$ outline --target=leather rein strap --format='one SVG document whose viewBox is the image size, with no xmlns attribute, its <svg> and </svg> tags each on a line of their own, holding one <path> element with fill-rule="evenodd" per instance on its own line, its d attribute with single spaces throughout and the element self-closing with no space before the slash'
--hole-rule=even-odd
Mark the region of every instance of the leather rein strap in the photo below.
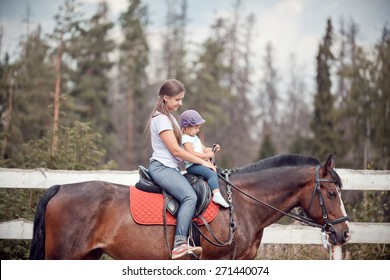
<svg viewBox="0 0 390 280">
<path fill-rule="evenodd" d="M 323 198 L 321 191 L 321 182 L 328 182 L 337 184 L 336 179 L 325 179 L 319 178 L 319 172 L 320 166 L 318 165 L 315 172 L 315 184 L 308 210 L 310 209 L 316 193 L 318 195 L 324 221 L 323 225 L 311 219 L 306 218 L 293 213 L 288 213 L 281 210 L 248 194 L 230 182 L 229 177 L 232 171 L 226 169 L 220 173 L 216 174 L 226 183 L 229 207 L 229 214 L 230 218 L 229 225 L 229 239 L 227 242 L 223 242 L 218 239 L 207 222 L 201 214 L 199 217 L 204 223 L 207 229 L 213 237 L 214 241 L 207 237 L 200 229 L 196 223 L 193 223 L 195 227 L 205 240 L 214 245 L 220 247 L 224 247 L 234 244 L 233 259 L 235 259 L 236 251 L 236 243 L 234 240 L 234 235 L 236 227 L 234 220 L 234 209 L 232 203 L 232 193 L 231 189 L 233 188 L 242 194 L 259 203 L 285 215 L 298 221 L 310 226 L 320 228 L 323 232 L 330 233 L 334 233 L 335 231 L 333 225 L 350 220 L 348 216 L 343 217 L 330 221 L 328 217 Z"/>
<path fill-rule="evenodd" d="M 198 216 L 203 222 L 207 229 L 210 233 L 214 240 L 212 240 L 205 235 L 200 229 L 196 223 L 194 223 L 194 226 L 203 237 L 206 240 L 210 243 L 218 247 L 224 247 L 229 246 L 233 244 L 234 247 L 232 259 L 235 259 L 236 253 L 236 243 L 234 239 L 235 229 L 236 229 L 236 225 L 234 221 L 234 210 L 232 202 L 232 194 L 231 187 L 235 186 L 229 182 L 230 171 L 226 170 L 221 174 L 225 174 L 225 178 L 218 173 L 217 173 L 226 183 L 227 190 L 229 209 L 229 238 L 227 242 L 223 242 L 219 240 L 206 220 L 202 215 Z"/>
<path fill-rule="evenodd" d="M 333 225 L 350 220 L 348 216 L 342 217 L 329 222 L 328 218 L 327 213 L 321 191 L 320 182 L 326 182 L 337 183 L 335 179 L 323 179 L 319 178 L 319 172 L 320 166 L 316 166 L 315 178 L 315 182 L 313 194 L 310 203 L 309 209 L 310 209 L 315 193 L 317 193 L 319 197 L 320 205 L 321 206 L 324 220 L 325 223 L 322 225 L 317 222 L 312 220 L 305 217 L 300 216 L 293 213 L 288 213 L 281 210 L 248 194 L 246 193 L 226 179 L 218 173 L 217 173 L 219 177 L 229 185 L 244 195 L 261 204 L 270 208 L 287 216 L 305 224 L 310 226 L 320 228 L 327 233 L 334 232 Z M 224 170 L 222 174 L 230 174 L 230 170 Z M 331 227 L 331 231 L 327 230 Z"/>
</svg>

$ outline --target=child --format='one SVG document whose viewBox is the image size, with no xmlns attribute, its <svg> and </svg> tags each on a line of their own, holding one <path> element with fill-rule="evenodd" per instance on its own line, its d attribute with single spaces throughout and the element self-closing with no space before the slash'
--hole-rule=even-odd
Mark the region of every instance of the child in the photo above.
<svg viewBox="0 0 390 280">
<path fill-rule="evenodd" d="M 181 114 L 180 119 L 180 125 L 183 133 L 182 138 L 182 144 L 185 150 L 205 160 L 209 160 L 214 157 L 214 153 L 211 148 L 206 148 L 202 143 L 197 134 L 199 131 L 200 127 L 205 121 L 197 111 L 193 110 L 187 110 Z M 189 162 L 185 162 L 187 172 L 194 175 L 201 176 L 207 180 L 208 184 L 212 191 L 213 195 L 213 201 L 218 204 L 226 208 L 230 207 L 229 205 L 222 196 L 219 189 L 218 177 L 216 173 L 208 167 L 193 163 Z M 220 149 L 219 145 L 216 146 L 216 151 L 219 151 Z"/>
</svg>

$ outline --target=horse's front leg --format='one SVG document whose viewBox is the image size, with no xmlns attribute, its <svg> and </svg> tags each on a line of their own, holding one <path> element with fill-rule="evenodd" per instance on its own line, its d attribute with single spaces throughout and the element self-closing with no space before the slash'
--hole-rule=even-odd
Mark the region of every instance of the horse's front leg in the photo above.
<svg viewBox="0 0 390 280">
<path fill-rule="evenodd" d="M 242 251 L 238 254 L 237 255 L 236 259 L 239 260 L 252 260 L 256 258 L 263 234 L 263 229 L 262 231 L 258 233 L 254 239 L 251 244 L 246 244 L 243 251 Z"/>
</svg>

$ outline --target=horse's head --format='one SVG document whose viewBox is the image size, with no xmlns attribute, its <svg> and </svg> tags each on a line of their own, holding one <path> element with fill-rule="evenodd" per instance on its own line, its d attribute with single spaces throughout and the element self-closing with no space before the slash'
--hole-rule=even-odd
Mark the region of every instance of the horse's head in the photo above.
<svg viewBox="0 0 390 280">
<path fill-rule="evenodd" d="M 334 156 L 330 155 L 325 163 L 316 167 L 314 179 L 314 189 L 310 188 L 306 196 L 311 198 L 304 205 L 305 212 L 316 222 L 322 226 L 322 230 L 328 234 L 328 241 L 334 245 L 340 245 L 350 241 L 349 219 L 346 213 L 343 202 L 341 198 L 341 188 L 342 184 L 339 176 L 334 170 L 335 164 L 335 160 Z"/>
</svg>

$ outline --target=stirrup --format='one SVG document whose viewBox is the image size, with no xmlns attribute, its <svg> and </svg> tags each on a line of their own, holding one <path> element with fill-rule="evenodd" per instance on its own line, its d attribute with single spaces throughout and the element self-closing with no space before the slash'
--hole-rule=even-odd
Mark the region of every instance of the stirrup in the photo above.
<svg viewBox="0 0 390 280">
<path fill-rule="evenodd" d="M 192 237 L 188 236 L 187 241 L 188 251 L 188 255 L 192 258 L 190 259 L 194 259 L 198 260 L 200 255 L 201 254 L 197 254 L 191 250 L 191 248 L 196 247 L 197 247 Z M 193 245 L 193 246 L 190 244 L 191 242 Z"/>
</svg>

